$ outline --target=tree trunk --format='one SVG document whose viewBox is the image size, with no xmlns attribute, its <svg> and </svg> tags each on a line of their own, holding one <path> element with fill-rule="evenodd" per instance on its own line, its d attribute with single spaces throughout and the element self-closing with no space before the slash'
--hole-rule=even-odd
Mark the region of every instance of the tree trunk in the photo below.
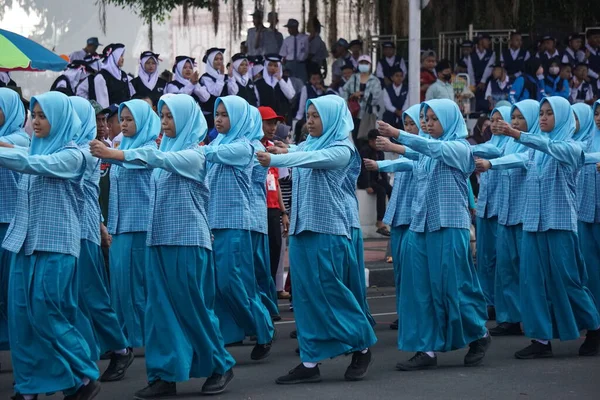
<svg viewBox="0 0 600 400">
<path fill-rule="evenodd" d="M 148 35 L 149 45 L 150 51 L 154 51 L 153 44 L 153 22 L 151 17 L 148 22 Z"/>
<path fill-rule="evenodd" d="M 330 11 L 329 14 L 329 20 L 327 21 L 328 35 L 328 43 L 331 49 L 333 46 L 333 44 L 337 42 L 337 35 L 338 37 L 337 28 L 337 16 L 338 0 L 329 0 Z"/>
</svg>

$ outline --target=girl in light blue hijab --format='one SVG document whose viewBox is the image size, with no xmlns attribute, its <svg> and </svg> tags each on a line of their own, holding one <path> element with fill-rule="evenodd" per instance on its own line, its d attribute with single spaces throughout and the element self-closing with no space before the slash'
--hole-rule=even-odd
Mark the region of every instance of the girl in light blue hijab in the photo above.
<svg viewBox="0 0 600 400">
<path fill-rule="evenodd" d="M 529 148 L 517 142 L 513 138 L 497 135 L 493 138 L 507 138 L 502 157 L 476 160 L 477 169 L 481 172 L 489 171 L 491 167 L 499 176 L 498 205 L 498 223 L 495 243 L 496 253 L 495 284 L 493 288 L 497 326 L 489 330 L 492 336 L 522 335 L 521 324 L 519 279 L 522 229 L 522 212 L 526 194 L 525 190 L 526 168 L 515 168 L 507 169 L 514 165 L 523 165 L 529 156 Z M 539 102 L 532 100 L 525 100 L 514 105 L 511 111 L 511 123 L 512 127 L 524 132 L 539 133 Z M 509 121 L 503 119 L 495 124 Z"/>
<path fill-rule="evenodd" d="M 90 153 L 90 142 L 95 138 L 97 130 L 95 112 L 91 104 L 83 98 L 74 96 L 68 98 L 82 125 L 80 132 L 74 139 L 86 159 L 86 170 L 84 175 L 82 188 L 83 192 L 81 222 L 81 249 L 77 264 L 77 273 L 80 291 L 79 298 L 79 307 L 84 316 L 78 325 L 78 327 L 88 342 L 94 362 L 99 359 L 99 355 L 111 351 L 111 364 L 101 377 L 101 381 L 112 381 L 124 379 L 126 370 L 133 361 L 133 353 L 127 349 L 127 342 L 116 314 L 111 305 L 108 277 L 106 272 L 105 263 L 101 247 L 100 230 L 102 219 L 99 203 L 100 160 Z"/>
<path fill-rule="evenodd" d="M 219 133 L 216 139 L 204 148 L 209 167 L 206 178 L 211 194 L 208 203 L 208 222 L 214 237 L 213 250 L 217 274 L 217 295 L 215 303 L 215 309 L 226 344 L 230 344 L 243 341 L 246 336 L 257 336 L 257 343 L 251 354 L 251 359 L 258 360 L 266 358 L 270 353 L 274 330 L 270 312 L 261 301 L 260 292 L 255 273 L 251 231 L 252 227 L 252 214 L 257 212 L 254 208 L 264 205 L 251 203 L 253 159 L 254 155 L 254 146 L 252 141 L 260 134 L 255 127 L 256 119 L 252 117 L 250 106 L 243 98 L 236 96 L 219 97 L 215 102 L 215 127 Z"/>
<path fill-rule="evenodd" d="M 585 155 L 584 165 L 579 175 L 577 189 L 578 221 L 578 232 L 581 248 L 587 269 L 588 277 L 588 286 L 594 297 L 596 308 L 600 311 L 600 168 L 600 102 L 596 101 L 593 106 L 592 121 L 587 138 L 585 133 L 580 134 L 586 125 L 585 119 L 580 111 L 585 110 L 582 103 L 572 106 L 578 116 L 580 129 L 577 135 L 581 143 L 584 147 Z"/>
<path fill-rule="evenodd" d="M 222 392 L 233 377 L 232 368 L 235 362 L 225 348 L 213 306 L 215 299 L 215 278 L 210 230 L 207 223 L 206 209 L 209 193 L 205 183 L 206 167 L 204 151 L 199 145 L 207 133 L 206 122 L 194 99 L 185 93 L 159 100 L 158 109 L 162 119 L 163 138 L 159 149 L 148 147 L 124 150 L 111 150 L 96 140 L 91 150 L 102 157 L 122 162 L 124 166 L 142 167 L 152 171 L 150 212 L 146 242 L 148 246 L 148 265 L 146 273 L 147 306 L 145 312 L 146 365 L 149 385 L 135 394 L 137 399 L 176 395 L 176 383 L 194 378 L 209 377 L 202 388 L 202 394 L 214 394 Z"/>
<path fill-rule="evenodd" d="M 25 110 L 19 95 L 14 90 L 7 88 L 0 88 L 0 146 L 12 147 L 14 146 L 29 147 L 30 143 L 29 137 L 22 129 L 25 122 Z M 0 168 L 0 213 L 0 240 L 3 239 L 14 216 L 16 207 L 17 195 L 17 187 L 21 174 L 6 168 Z M 9 272 L 11 253 L 0 247 L 0 351 L 9 350 L 7 303 Z"/>
<path fill-rule="evenodd" d="M 494 307 L 494 280 L 496 265 L 496 234 L 500 204 L 499 200 L 500 174 L 495 171 L 487 171 L 479 175 L 479 190 L 476 208 L 476 217 L 477 274 L 489 309 Z M 504 147 L 508 140 L 507 137 L 495 135 L 488 142 L 473 146 L 472 150 L 475 157 L 488 159 L 499 158 L 503 153 Z M 490 114 L 490 119 L 492 123 L 499 120 L 510 122 L 511 118 L 511 107 L 496 107 Z M 489 310 L 488 315 L 493 315 L 493 311 Z"/>
<path fill-rule="evenodd" d="M 32 398 L 39 394 L 59 392 L 85 398 L 94 398 L 100 390 L 98 367 L 90 358 L 90 349 L 76 326 L 78 310 L 78 289 L 76 273 L 76 262 L 80 249 L 82 181 L 85 170 L 84 156 L 73 140 L 80 133 L 81 123 L 66 96 L 55 91 L 31 98 L 34 133 L 30 150 L 22 147 L 6 148 L 0 146 L 0 166 L 23 174 L 18 185 L 15 214 L 2 244 L 3 248 L 14 253 L 10 269 L 9 300 L 9 326 L 16 395 Z"/>
<path fill-rule="evenodd" d="M 568 101 L 559 97 L 549 97 L 541 100 L 539 122 L 541 134 L 525 133 L 503 124 L 497 132 L 514 138 L 518 142 L 533 149 L 527 162 L 526 198 L 524 210 L 520 273 L 521 312 L 525 335 L 533 339 L 531 345 L 515 353 L 517 359 L 527 359 L 553 357 L 550 339 L 573 340 L 579 338 L 579 331 L 587 330 L 586 339 L 578 351 L 581 356 L 597 355 L 600 349 L 600 316 L 590 292 L 586 286 L 587 275 L 584 261 L 581 254 L 577 232 L 577 210 L 575 196 L 575 175 L 583 165 L 584 155 L 580 145 L 571 139 L 576 127 L 574 114 Z"/>
<path fill-rule="evenodd" d="M 356 274 L 357 261 L 347 262 L 355 255 L 352 240 L 352 221 L 348 213 L 350 200 L 344 186 L 351 167 L 356 162 L 360 162 L 354 146 L 348 137 L 353 128 L 352 118 L 343 99 L 334 94 L 307 101 L 307 125 L 310 136 L 294 153 L 274 155 L 260 151 L 257 156 L 263 166 L 295 167 L 293 178 L 293 206 L 291 210 L 290 243 L 289 251 L 294 283 L 294 308 L 298 330 L 298 338 L 301 363 L 287 374 L 276 379 L 277 384 L 295 384 L 321 381 L 318 363 L 322 360 L 353 352 L 352 361 L 345 374 L 345 379 L 351 381 L 363 379 L 366 375 L 371 361 L 370 347 L 376 342 L 375 334 L 364 309 L 345 277 Z"/>
<path fill-rule="evenodd" d="M 432 100 L 421 104 L 427 121 L 428 138 L 400 131 L 379 121 L 379 131 L 385 136 L 395 138 L 402 144 L 421 154 L 413 169 L 416 182 L 416 193 L 412 203 L 410 228 L 401 247 L 400 264 L 412 266 L 400 270 L 400 295 L 398 348 L 404 351 L 416 351 L 415 356 L 405 362 L 398 363 L 396 368 L 405 371 L 432 368 L 438 364 L 435 352 L 446 352 L 470 346 L 464 360 L 465 366 L 475 366 L 481 363 L 491 342 L 485 326 L 486 306 L 470 253 L 470 232 L 471 220 L 468 202 L 468 188 L 467 179 L 474 169 L 471 147 L 465 139 L 467 135 L 465 122 L 456 104 L 449 100 Z"/>
<path fill-rule="evenodd" d="M 150 184 L 152 171 L 143 167 L 123 165 L 117 162 L 110 170 L 109 214 L 107 228 L 113 239 L 109 254 L 109 264 L 111 279 L 111 301 L 127 340 L 129 347 L 144 347 L 144 318 L 146 306 L 145 274 L 146 268 L 146 236 L 150 214 Z M 160 131 L 160 120 L 149 104 L 142 100 L 132 100 L 120 104 L 118 114 L 123 135 L 120 150 L 132 150 L 142 148 L 157 149 L 156 140 Z"/>
</svg>

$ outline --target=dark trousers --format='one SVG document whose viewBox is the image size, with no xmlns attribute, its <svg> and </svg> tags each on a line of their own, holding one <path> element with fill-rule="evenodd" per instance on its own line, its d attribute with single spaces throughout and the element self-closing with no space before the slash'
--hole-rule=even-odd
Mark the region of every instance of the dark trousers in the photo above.
<svg viewBox="0 0 600 400">
<path fill-rule="evenodd" d="M 280 259 L 280 255 L 282 243 L 281 224 L 280 220 L 282 215 L 280 209 L 276 209 L 268 208 L 268 234 L 270 254 L 271 275 L 274 282 L 276 282 L 276 276 Z"/>
<path fill-rule="evenodd" d="M 388 182 L 384 180 L 380 180 L 380 181 L 371 185 L 377 197 L 377 220 L 382 221 L 384 217 L 386 209 L 386 199 L 391 196 L 392 190 L 392 186 Z"/>
</svg>

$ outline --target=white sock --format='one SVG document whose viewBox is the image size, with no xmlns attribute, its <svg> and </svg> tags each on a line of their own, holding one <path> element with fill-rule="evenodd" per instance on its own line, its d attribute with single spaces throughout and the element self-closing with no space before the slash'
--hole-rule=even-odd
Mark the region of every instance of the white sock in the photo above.
<svg viewBox="0 0 600 400">
<path fill-rule="evenodd" d="M 542 340 L 536 339 L 534 340 L 544 345 L 548 345 L 549 341 L 547 340 Z"/>
<path fill-rule="evenodd" d="M 86 377 L 85 376 L 82 380 L 82 382 L 83 386 L 87 386 L 90 382 L 90 379 Z"/>
<path fill-rule="evenodd" d="M 116 350 L 114 352 L 115 354 L 122 355 L 126 355 L 128 353 L 128 349 L 126 348 L 118 350 Z"/>
<path fill-rule="evenodd" d="M 369 350 L 368 348 L 365 349 L 361 351 L 362 354 L 366 354 Z"/>
<path fill-rule="evenodd" d="M 427 354 L 429 357 L 434 358 L 435 358 L 435 352 L 430 352 L 428 351 L 423 353 Z"/>
<path fill-rule="evenodd" d="M 23 395 L 23 398 L 26 400 L 33 400 L 35 397 L 35 395 Z"/>
<path fill-rule="evenodd" d="M 307 368 L 315 368 L 317 365 L 317 363 L 307 362 L 303 362 L 303 365 Z"/>
<path fill-rule="evenodd" d="M 485 338 L 489 336 L 489 333 L 486 329 L 486 332 L 484 336 L 482 337 Z"/>
</svg>

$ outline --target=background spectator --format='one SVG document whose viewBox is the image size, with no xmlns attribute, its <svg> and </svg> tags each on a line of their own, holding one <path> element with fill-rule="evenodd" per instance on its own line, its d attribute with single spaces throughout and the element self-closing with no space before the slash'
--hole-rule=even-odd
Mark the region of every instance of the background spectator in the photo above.
<svg viewBox="0 0 600 400">
<path fill-rule="evenodd" d="M 309 49 L 306 67 L 309 75 L 311 71 L 324 71 L 323 77 L 327 77 L 327 58 L 329 54 L 326 46 L 320 35 L 321 33 L 321 24 L 317 18 L 315 17 L 309 25 L 309 29 L 308 30 L 310 34 L 309 39 Z"/>
<path fill-rule="evenodd" d="M 399 129 L 403 128 L 402 114 L 408 107 L 408 85 L 404 83 L 404 71 L 398 66 L 394 66 L 390 72 L 390 84 L 386 86 L 383 92 L 385 111 L 383 115 L 383 120 L 389 124 Z"/>
<path fill-rule="evenodd" d="M 278 31 L 277 27 L 279 22 L 278 17 L 278 13 L 276 12 L 269 12 L 268 15 L 268 21 L 270 25 L 270 28 L 274 35 L 275 41 L 278 49 L 280 49 L 283 43 L 284 38 L 282 33 Z"/>
<path fill-rule="evenodd" d="M 440 99 L 448 99 L 454 101 L 455 99 L 454 88 L 451 82 L 452 78 L 452 68 L 450 62 L 447 60 L 441 60 L 436 66 L 437 80 L 429 86 L 426 92 L 425 100 Z"/>
<path fill-rule="evenodd" d="M 420 88 L 421 94 L 421 102 L 425 101 L 426 92 L 429 88 L 437 79 L 435 71 L 436 63 L 436 53 L 430 50 L 428 51 L 424 51 L 421 56 Z"/>
<path fill-rule="evenodd" d="M 276 38 L 272 30 L 264 26 L 263 21 L 264 15 L 261 10 L 255 10 L 253 14 L 252 13 L 254 27 L 249 29 L 247 35 L 247 54 L 254 56 L 258 55 L 263 56 L 272 53 L 278 53 L 279 49 Z"/>
<path fill-rule="evenodd" d="M 290 36 L 284 39 L 283 44 L 279 53 L 283 58 L 282 62 L 292 71 L 291 75 L 298 78 L 304 82 L 307 80 L 306 63 L 309 51 L 309 39 L 308 35 L 299 32 L 299 22 L 295 19 L 289 19 L 287 24 L 285 26 L 288 30 Z"/>
<path fill-rule="evenodd" d="M 69 58 L 70 62 L 77 60 L 83 60 L 88 55 L 97 55 L 97 50 L 99 46 L 103 46 L 99 42 L 98 37 L 91 37 L 87 39 L 86 46 L 81 50 L 76 51 L 70 54 Z"/>
</svg>

